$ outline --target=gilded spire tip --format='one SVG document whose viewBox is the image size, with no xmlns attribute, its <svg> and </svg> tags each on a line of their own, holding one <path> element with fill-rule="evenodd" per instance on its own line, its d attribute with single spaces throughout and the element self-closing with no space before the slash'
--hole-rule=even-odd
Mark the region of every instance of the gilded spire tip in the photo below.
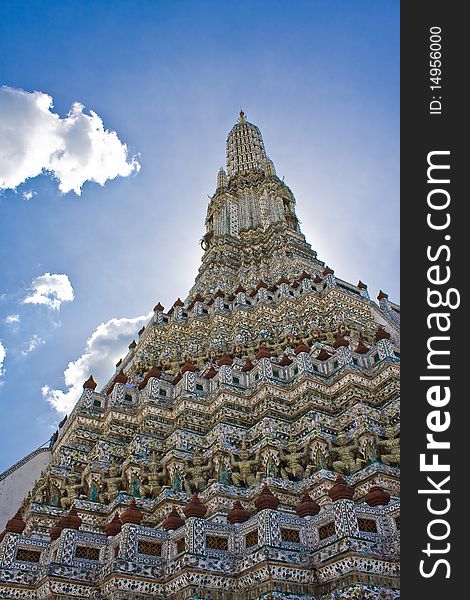
<svg viewBox="0 0 470 600">
<path fill-rule="evenodd" d="M 246 121 L 246 119 L 245 114 L 243 110 L 240 110 L 239 117 L 239 122 L 241 123 L 245 123 Z"/>
</svg>

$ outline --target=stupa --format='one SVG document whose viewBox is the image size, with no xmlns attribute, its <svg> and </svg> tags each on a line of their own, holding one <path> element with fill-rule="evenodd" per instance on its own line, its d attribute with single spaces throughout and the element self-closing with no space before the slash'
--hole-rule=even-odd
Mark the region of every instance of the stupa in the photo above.
<svg viewBox="0 0 470 600">
<path fill-rule="evenodd" d="M 50 462 L 20 506 L 11 506 L 11 517 L 20 509 L 21 528 L 9 522 L 0 542 L 0 598 L 199 599 L 227 600 L 282 599 L 288 600 L 395 599 L 399 597 L 399 307 L 383 292 L 373 302 L 364 283 L 348 284 L 318 258 L 300 229 L 294 195 L 268 158 L 260 130 L 242 113 L 227 137 L 226 169 L 220 169 L 205 221 L 202 262 L 190 293 L 167 309 L 158 303 L 148 324 L 141 329 L 110 381 L 100 386 L 88 378 L 78 403 L 53 439 Z"/>
</svg>

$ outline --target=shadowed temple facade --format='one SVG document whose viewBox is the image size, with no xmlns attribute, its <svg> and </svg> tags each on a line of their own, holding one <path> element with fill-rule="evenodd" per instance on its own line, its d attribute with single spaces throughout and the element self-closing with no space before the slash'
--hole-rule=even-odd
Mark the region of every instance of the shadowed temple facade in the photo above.
<svg viewBox="0 0 470 600">
<path fill-rule="evenodd" d="M 226 169 L 220 169 L 207 212 L 201 266 L 188 296 L 167 309 L 157 303 L 149 323 L 139 331 L 110 381 L 99 390 L 90 376 L 74 409 L 51 440 L 50 459 L 20 506 L 12 506 L 0 543 L 0 598 L 63 599 L 67 598 L 126 599 L 282 600 L 399 599 L 399 308 L 381 291 L 376 302 L 370 299 L 365 283 L 354 285 L 336 277 L 333 270 L 320 261 L 300 230 L 293 191 L 277 176 L 273 162 L 267 156 L 260 130 L 242 114 L 228 135 Z"/>
</svg>

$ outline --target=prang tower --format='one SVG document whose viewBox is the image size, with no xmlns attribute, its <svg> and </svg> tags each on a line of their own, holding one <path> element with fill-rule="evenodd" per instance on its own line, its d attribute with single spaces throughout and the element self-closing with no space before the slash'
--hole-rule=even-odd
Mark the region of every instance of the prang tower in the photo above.
<svg viewBox="0 0 470 600">
<path fill-rule="evenodd" d="M 354 285 L 340 279 L 316 255 L 300 230 L 293 192 L 277 176 L 258 128 L 247 121 L 243 112 L 227 137 L 227 165 L 217 174 L 217 186 L 208 207 L 202 246 L 204 251 L 195 283 L 184 301 L 178 299 L 167 311 L 159 302 L 149 323 L 141 329 L 109 382 L 99 392 L 92 376 L 85 382 L 82 397 L 52 439 L 48 465 L 7 525 L 0 541 L 0 598 L 192 599 L 233 600 L 277 599 L 294 600 L 398 599 L 399 500 L 399 308 L 381 291 L 377 303 L 370 299 L 365 283 Z"/>
</svg>

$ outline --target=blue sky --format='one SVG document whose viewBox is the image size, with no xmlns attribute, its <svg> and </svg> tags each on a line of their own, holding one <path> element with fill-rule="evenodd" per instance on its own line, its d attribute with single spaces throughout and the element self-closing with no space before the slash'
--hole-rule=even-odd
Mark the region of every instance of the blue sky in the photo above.
<svg viewBox="0 0 470 600">
<path fill-rule="evenodd" d="M 27 92 L 41 92 L 53 98 L 53 112 L 64 120 L 75 101 L 94 112 L 128 149 L 121 171 L 135 158 L 142 168 L 99 184 L 88 180 L 81 188 L 81 195 L 60 192 L 58 180 L 45 173 L 0 192 L 0 341 L 6 352 L 0 384 L 0 471 L 48 439 L 61 417 L 49 400 L 70 402 L 80 376 L 91 367 L 102 386 L 157 300 L 169 307 L 178 296 L 185 297 L 195 277 L 201 254 L 199 245 L 209 195 L 214 191 L 218 168 L 225 164 L 225 139 L 242 106 L 249 120 L 260 127 L 269 156 L 295 194 L 303 230 L 320 257 L 343 279 L 366 282 L 373 297 L 380 287 L 395 301 L 399 293 L 399 2 L 386 0 L 282 2 L 175 1 L 9 2 L 0 3 L 0 85 Z M 56 296 L 41 296 L 41 286 L 52 282 L 45 274 L 67 276 L 53 282 Z M 69 362 L 68 381 L 63 378 Z"/>
</svg>

